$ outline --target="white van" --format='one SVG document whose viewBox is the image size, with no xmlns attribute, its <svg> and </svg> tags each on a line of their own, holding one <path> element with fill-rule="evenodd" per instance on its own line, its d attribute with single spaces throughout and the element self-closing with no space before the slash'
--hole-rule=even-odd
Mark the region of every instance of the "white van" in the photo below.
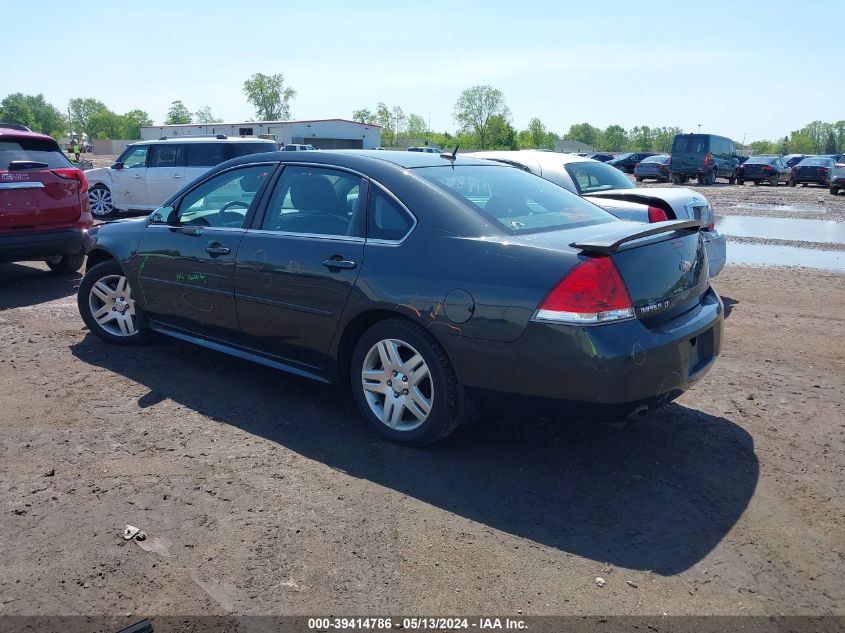
<svg viewBox="0 0 845 633">
<path fill-rule="evenodd" d="M 223 135 L 196 137 L 184 136 L 137 142 L 128 146 L 111 167 L 86 170 L 85 174 L 89 183 L 89 200 L 92 214 L 98 218 L 112 217 L 122 210 L 153 210 L 184 185 L 196 179 L 212 167 L 232 158 L 255 153 L 278 151 L 274 140 L 253 138 L 228 138 Z"/>
</svg>

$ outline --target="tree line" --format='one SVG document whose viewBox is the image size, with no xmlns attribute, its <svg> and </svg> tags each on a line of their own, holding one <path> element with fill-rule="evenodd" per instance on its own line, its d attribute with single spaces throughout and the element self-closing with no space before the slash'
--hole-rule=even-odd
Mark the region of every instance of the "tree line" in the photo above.
<svg viewBox="0 0 845 633">
<path fill-rule="evenodd" d="M 602 152 L 647 151 L 669 153 L 675 135 L 685 132 L 681 128 L 668 126 L 654 127 L 644 125 L 626 129 L 617 123 L 602 129 L 587 123 L 574 123 L 564 135 L 552 131 L 537 117 L 530 118 L 525 129 L 517 130 L 512 123 L 511 112 L 501 91 L 489 85 L 476 85 L 461 92 L 454 105 L 452 116 L 456 126 L 455 133 L 431 131 L 423 116 L 412 112 L 406 113 L 401 106 L 378 102 L 373 109 L 366 107 L 352 111 L 352 120 L 379 125 L 382 129 L 382 146 L 399 146 L 401 139 L 423 139 L 444 149 L 459 146 L 465 149 L 553 149 L 558 140 L 580 141 Z M 153 125 L 146 111 L 135 109 L 119 115 L 98 100 L 93 98 L 72 98 L 65 113 L 46 101 L 43 95 L 27 95 L 19 92 L 6 96 L 0 103 L 0 121 L 22 124 L 57 138 L 72 132 L 93 139 L 140 139 L 140 126 Z M 845 153 L 845 120 L 832 123 L 814 121 L 778 140 L 757 140 L 745 146 L 756 153 L 779 154 Z M 256 120 L 285 120 L 291 117 L 290 102 L 298 95 L 280 73 L 269 75 L 254 73 L 243 83 L 243 90 L 247 101 L 254 106 Z M 207 104 L 192 112 L 182 100 L 171 101 L 164 124 L 220 123 Z"/>
<path fill-rule="evenodd" d="M 144 110 L 134 109 L 124 114 L 117 114 L 96 98 L 84 97 L 70 99 L 65 113 L 46 101 L 43 94 L 27 95 L 19 92 L 5 96 L 0 103 L 0 121 L 24 125 L 34 130 L 57 138 L 69 135 L 86 136 L 89 140 L 102 139 L 141 139 L 140 127 L 154 125 L 151 118 Z M 258 120 L 280 120 L 290 118 L 290 102 L 296 95 L 296 91 L 285 84 L 283 74 L 267 75 L 256 73 L 244 82 L 243 89 L 247 99 L 255 108 L 255 115 Z M 221 123 L 221 119 L 214 117 L 208 105 L 201 106 L 193 112 L 180 100 L 173 100 L 168 110 L 164 124 Z"/>
</svg>

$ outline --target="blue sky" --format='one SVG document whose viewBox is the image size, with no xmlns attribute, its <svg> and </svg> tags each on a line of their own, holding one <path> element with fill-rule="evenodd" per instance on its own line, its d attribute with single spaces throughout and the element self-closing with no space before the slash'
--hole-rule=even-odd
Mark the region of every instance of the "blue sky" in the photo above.
<svg viewBox="0 0 845 633">
<path fill-rule="evenodd" d="M 8 3 L 3 10 L 3 71 L 0 75 L 0 98 L 11 92 L 41 93 L 59 109 L 72 97 L 96 97 L 119 114 L 140 107 L 161 123 L 172 100 L 181 99 L 193 111 L 206 104 L 225 121 L 240 121 L 255 115 L 242 90 L 243 81 L 253 72 L 281 73 L 299 93 L 291 108 L 294 118 L 351 117 L 352 110 L 384 101 L 429 119 L 434 130 L 454 130 L 453 105 L 462 90 L 475 84 L 490 84 L 503 92 L 519 130 L 535 115 L 556 132 L 565 133 L 571 124 L 586 121 L 603 128 L 616 122 L 624 127 L 670 125 L 728 135 L 738 141 L 780 137 L 815 119 L 830 121 L 845 119 L 841 25 L 845 22 L 845 3 L 841 0 L 738 0 L 617 2 L 613 0 L 563 1 L 364 2 L 193 2 L 104 2 L 90 0 L 72 5 L 55 2 Z"/>
</svg>

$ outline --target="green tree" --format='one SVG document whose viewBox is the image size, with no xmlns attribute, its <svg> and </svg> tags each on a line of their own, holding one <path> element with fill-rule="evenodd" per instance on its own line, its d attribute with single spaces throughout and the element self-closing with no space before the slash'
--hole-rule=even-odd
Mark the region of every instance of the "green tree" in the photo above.
<svg viewBox="0 0 845 633">
<path fill-rule="evenodd" d="M 45 100 L 43 94 L 33 95 L 21 95 L 21 93 L 16 93 L 22 97 L 32 116 L 33 130 L 52 136 L 57 137 L 65 133 L 67 129 L 67 121 L 65 116 L 56 108 Z"/>
<path fill-rule="evenodd" d="M 837 147 L 836 136 L 832 128 L 828 133 L 827 139 L 825 145 L 824 153 L 829 154 L 833 154 L 837 153 Z"/>
<path fill-rule="evenodd" d="M 201 124 L 205 124 L 222 123 L 222 119 L 216 118 L 212 114 L 210 106 L 206 105 L 198 109 L 193 115 L 194 122 Z"/>
<path fill-rule="evenodd" d="M 69 101 L 69 107 L 71 127 L 74 133 L 83 133 L 90 139 L 94 138 L 90 125 L 90 118 L 92 114 L 109 110 L 101 101 L 91 98 L 74 98 Z"/>
<path fill-rule="evenodd" d="M 126 113 L 123 117 L 124 130 L 119 138 L 133 140 L 141 138 L 140 130 L 141 126 L 150 126 L 154 123 L 147 113 L 139 109 L 135 109 Z"/>
<path fill-rule="evenodd" d="M 810 135 L 803 131 L 795 131 L 790 134 L 788 142 L 789 153 L 808 154 L 819 153 L 816 148 L 816 144 L 814 140 Z"/>
<path fill-rule="evenodd" d="M 628 142 L 627 132 L 622 126 L 614 124 L 607 127 L 602 134 L 602 139 L 599 148 L 604 151 L 621 151 L 627 148 Z"/>
<path fill-rule="evenodd" d="M 531 148 L 554 149 L 554 135 L 549 132 L 539 118 L 535 117 L 528 121 L 527 132 L 531 135 Z M 521 145 L 524 143 L 517 143 Z"/>
<path fill-rule="evenodd" d="M 6 96 L 0 103 L 0 121 L 18 124 L 26 126 L 30 128 L 35 128 L 35 123 L 33 114 L 28 104 L 25 96 L 21 93 L 16 93 Z"/>
<path fill-rule="evenodd" d="M 493 149 L 510 150 L 518 149 L 517 138 L 517 133 L 513 126 L 502 116 L 498 115 L 494 115 L 489 118 L 487 125 L 487 142 L 489 147 Z"/>
<path fill-rule="evenodd" d="M 778 148 L 778 153 L 782 155 L 790 154 L 790 145 L 788 137 L 783 137 L 779 143 Z"/>
<path fill-rule="evenodd" d="M 631 149 L 638 151 L 651 151 L 653 144 L 653 132 L 649 126 L 638 126 L 630 130 Z"/>
<path fill-rule="evenodd" d="M 256 109 L 256 116 L 258 120 L 287 120 L 291 118 L 290 107 L 290 101 L 296 97 L 296 92 L 291 86 L 285 86 L 284 77 L 282 73 L 267 75 L 260 73 L 256 73 L 244 82 L 243 88 L 248 100 Z"/>
<path fill-rule="evenodd" d="M 428 135 L 427 125 L 425 119 L 420 115 L 411 113 L 413 114 L 408 115 L 407 124 L 407 133 L 409 137 L 416 138 L 424 137 Z"/>
<path fill-rule="evenodd" d="M 602 134 L 601 130 L 587 123 L 573 124 L 569 131 L 564 137 L 565 140 L 578 141 L 594 147 L 600 147 L 603 143 Z"/>
<path fill-rule="evenodd" d="M 833 130 L 836 136 L 837 152 L 841 153 L 845 153 L 845 120 L 840 120 L 842 121 L 838 121 L 832 125 Z"/>
<path fill-rule="evenodd" d="M 362 123 L 371 123 L 375 120 L 375 116 L 370 110 L 366 108 L 361 108 L 363 109 L 354 110 L 352 116 L 353 120 Z"/>
<path fill-rule="evenodd" d="M 176 100 L 171 103 L 164 123 L 167 125 L 176 124 L 188 124 L 192 123 L 192 115 L 191 113 L 181 100 Z"/>
<path fill-rule="evenodd" d="M 771 154 L 778 154 L 780 149 L 778 143 L 766 140 L 758 140 L 748 144 L 748 149 L 752 150 L 756 154 L 760 155 Z"/>
<path fill-rule="evenodd" d="M 401 107 L 397 105 L 392 108 L 391 113 L 392 124 L 393 128 L 394 140 L 401 136 L 406 129 L 407 121 L 407 117 Z"/>
<path fill-rule="evenodd" d="M 478 139 L 479 149 L 486 149 L 488 145 L 488 138 L 490 121 L 492 117 L 496 116 L 507 122 L 510 118 L 510 111 L 506 104 L 502 92 L 487 85 L 476 85 L 462 92 L 455 104 L 453 116 L 463 132 L 473 132 Z"/>
<path fill-rule="evenodd" d="M 377 105 L 377 110 L 375 116 L 376 123 L 382 128 L 382 143 L 388 146 L 394 146 L 396 142 L 396 138 L 393 124 L 393 120 L 391 112 L 387 105 L 383 102 L 379 102 Z"/>
<path fill-rule="evenodd" d="M 88 123 L 88 131 L 89 139 L 119 139 L 124 137 L 126 126 L 125 118 L 108 110 L 102 110 L 91 114 Z"/>
</svg>

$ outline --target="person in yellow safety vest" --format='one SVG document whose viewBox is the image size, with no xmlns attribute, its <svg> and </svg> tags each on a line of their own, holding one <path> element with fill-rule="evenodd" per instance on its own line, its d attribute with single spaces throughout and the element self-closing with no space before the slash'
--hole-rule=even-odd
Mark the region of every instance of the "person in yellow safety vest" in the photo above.
<svg viewBox="0 0 845 633">
<path fill-rule="evenodd" d="M 76 141 L 73 146 L 73 151 L 75 155 L 75 159 L 78 163 L 80 159 L 80 148 L 79 143 L 80 142 Z"/>
</svg>

